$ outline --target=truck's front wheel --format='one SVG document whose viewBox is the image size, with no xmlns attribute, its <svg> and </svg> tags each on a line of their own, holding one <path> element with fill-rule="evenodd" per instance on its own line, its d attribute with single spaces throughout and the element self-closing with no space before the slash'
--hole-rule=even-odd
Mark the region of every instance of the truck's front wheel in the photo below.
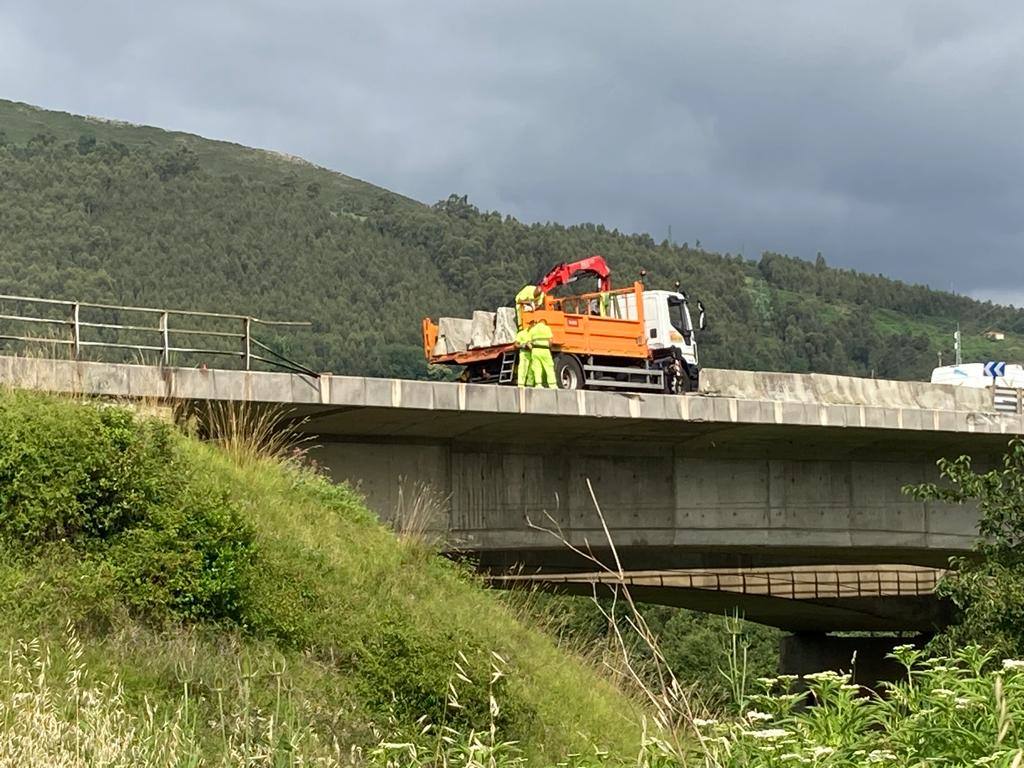
<svg viewBox="0 0 1024 768">
<path fill-rule="evenodd" d="M 574 356 L 567 354 L 559 354 L 556 358 L 555 365 L 556 379 L 560 389 L 571 390 L 578 390 L 584 388 L 584 380 L 582 367 L 579 362 Z"/>
</svg>

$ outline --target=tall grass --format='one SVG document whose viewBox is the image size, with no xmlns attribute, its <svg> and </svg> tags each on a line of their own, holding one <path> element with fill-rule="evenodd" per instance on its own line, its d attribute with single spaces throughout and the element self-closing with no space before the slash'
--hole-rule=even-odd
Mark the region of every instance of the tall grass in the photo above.
<svg viewBox="0 0 1024 768">
<path fill-rule="evenodd" d="M 283 407 L 240 401 L 208 401 L 193 416 L 201 436 L 219 448 L 240 466 L 250 466 L 261 461 L 300 460 L 309 449 L 312 436 L 303 432 L 302 427 L 309 419 L 296 418 L 291 410 Z"/>
<path fill-rule="evenodd" d="M 292 715 L 287 699 L 290 693 L 279 688 L 275 706 L 267 712 L 253 705 L 247 691 L 255 671 L 240 667 L 234 677 L 216 690 L 218 704 L 212 722 L 198 723 L 195 691 L 185 668 L 181 669 L 179 697 L 173 705 L 161 707 L 145 696 L 141 707 L 128 700 L 118 676 L 105 680 L 94 680 L 83 660 L 83 646 L 69 625 L 62 648 L 35 640 L 11 643 L 0 673 L 0 768 L 19 766 L 53 766 L 59 768 L 136 768 L 179 768 L 187 766 L 249 766 L 256 768 L 294 765 L 329 766 L 348 764 L 355 754 L 345 752 L 336 744 L 324 744 L 309 726 Z M 220 738 L 203 740 L 199 729 L 212 729 Z"/>
<path fill-rule="evenodd" d="M 399 481 L 396 507 L 392 523 L 392 527 L 401 542 L 428 552 L 436 553 L 444 546 L 448 527 L 448 506 L 451 495 L 444 493 L 431 484 L 423 481 L 411 482 L 406 477 L 400 477 Z"/>
</svg>

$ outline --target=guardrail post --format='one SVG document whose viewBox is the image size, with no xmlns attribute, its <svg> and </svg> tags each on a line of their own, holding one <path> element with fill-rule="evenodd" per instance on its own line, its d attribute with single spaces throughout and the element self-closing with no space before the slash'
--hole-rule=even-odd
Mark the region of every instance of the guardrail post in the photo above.
<svg viewBox="0 0 1024 768">
<path fill-rule="evenodd" d="M 169 338 L 169 312 L 162 312 L 160 318 L 160 328 L 162 340 L 162 350 L 161 357 L 162 365 L 166 367 L 169 366 L 170 359 L 169 356 L 170 351 Z"/>
<path fill-rule="evenodd" d="M 251 324 L 252 318 L 246 317 L 244 321 L 244 352 L 245 370 L 251 370 Z"/>
<path fill-rule="evenodd" d="M 73 350 L 75 359 L 79 359 L 81 342 L 80 323 L 80 306 L 78 302 L 75 302 L 72 307 Z"/>
</svg>

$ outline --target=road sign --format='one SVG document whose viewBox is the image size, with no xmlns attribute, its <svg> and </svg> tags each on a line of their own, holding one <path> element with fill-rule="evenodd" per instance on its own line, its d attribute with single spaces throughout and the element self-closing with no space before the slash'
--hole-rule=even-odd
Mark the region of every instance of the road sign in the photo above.
<svg viewBox="0 0 1024 768">
<path fill-rule="evenodd" d="M 984 368 L 984 375 L 996 378 L 1005 376 L 1006 368 L 1006 363 L 1001 361 L 999 362 L 990 361 L 985 363 Z"/>
</svg>

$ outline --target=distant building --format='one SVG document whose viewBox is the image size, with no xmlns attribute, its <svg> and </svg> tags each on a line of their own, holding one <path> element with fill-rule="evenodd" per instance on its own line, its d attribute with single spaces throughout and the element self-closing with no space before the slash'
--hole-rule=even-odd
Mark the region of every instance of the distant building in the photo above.
<svg viewBox="0 0 1024 768">
<path fill-rule="evenodd" d="M 995 341 L 1001 341 L 1005 340 L 1005 333 L 1001 331 L 995 330 L 989 330 L 982 335 L 987 339 Z"/>
</svg>

